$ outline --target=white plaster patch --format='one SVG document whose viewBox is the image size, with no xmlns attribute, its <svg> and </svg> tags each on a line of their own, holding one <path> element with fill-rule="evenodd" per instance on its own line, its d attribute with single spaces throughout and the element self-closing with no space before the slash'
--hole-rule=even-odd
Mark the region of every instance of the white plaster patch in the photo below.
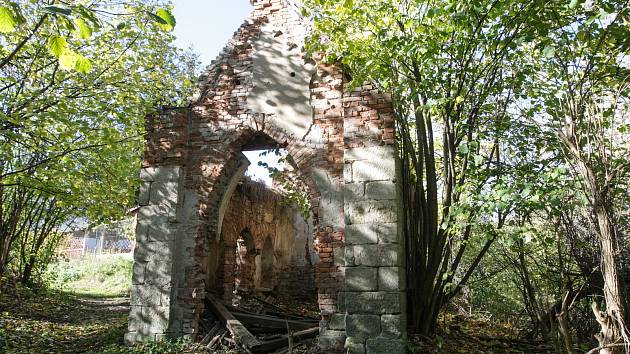
<svg viewBox="0 0 630 354">
<path fill-rule="evenodd" d="M 310 103 L 310 81 L 316 69 L 314 64 L 305 62 L 303 58 L 303 39 L 297 40 L 288 40 L 287 29 L 268 25 L 262 28 L 260 36 L 251 42 L 254 49 L 253 58 L 253 88 L 248 97 L 249 108 L 256 113 L 261 113 L 272 115 L 273 124 L 289 134 L 301 139 L 305 139 L 312 124 L 312 109 Z M 313 141 L 313 136 L 307 137 Z"/>
</svg>

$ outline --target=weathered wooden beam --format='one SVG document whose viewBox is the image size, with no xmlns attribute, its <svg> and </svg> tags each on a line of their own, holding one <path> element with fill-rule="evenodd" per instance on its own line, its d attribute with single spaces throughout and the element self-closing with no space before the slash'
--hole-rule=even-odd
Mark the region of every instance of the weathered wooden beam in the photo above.
<svg viewBox="0 0 630 354">
<path fill-rule="evenodd" d="M 201 345 L 205 345 L 212 339 L 215 334 L 220 328 L 220 326 L 221 326 L 219 322 L 216 322 L 214 326 L 208 332 L 201 341 L 200 343 Z"/>
<path fill-rule="evenodd" d="M 222 302 L 216 299 L 212 294 L 208 293 L 206 295 L 212 310 L 226 326 L 231 333 L 236 343 L 246 348 L 250 348 L 261 343 L 251 332 L 250 333 L 247 329 L 223 304 Z"/>
<path fill-rule="evenodd" d="M 233 315 L 244 324 L 249 325 L 262 327 L 270 329 L 277 329 L 286 330 L 287 324 L 291 330 L 303 330 L 318 326 L 318 321 L 310 320 L 297 320 L 285 319 L 273 316 L 253 314 L 240 312 L 232 312 Z"/>
<path fill-rule="evenodd" d="M 209 343 L 208 342 L 207 349 L 213 349 L 216 344 L 221 341 L 221 340 L 226 333 L 226 330 L 223 328 L 221 328 Z"/>
</svg>

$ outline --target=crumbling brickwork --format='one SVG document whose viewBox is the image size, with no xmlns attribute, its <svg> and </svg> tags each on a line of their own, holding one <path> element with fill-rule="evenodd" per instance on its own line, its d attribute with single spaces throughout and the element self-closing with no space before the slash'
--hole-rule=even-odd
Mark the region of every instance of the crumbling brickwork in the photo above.
<svg viewBox="0 0 630 354">
<path fill-rule="evenodd" d="M 319 344 L 329 352 L 344 350 L 353 353 L 402 353 L 405 323 L 403 255 L 397 215 L 396 160 L 392 106 L 388 97 L 369 85 L 348 89 L 340 66 L 320 64 L 306 56 L 302 46 L 309 27 L 294 7 L 283 0 L 254 0 L 252 13 L 218 57 L 201 76 L 197 92 L 190 107 L 166 110 L 147 119 L 147 139 L 140 197 L 148 200 L 139 212 L 132 304 L 127 341 L 132 342 L 169 336 L 195 336 L 205 291 L 217 285 L 222 227 L 225 223 L 224 205 L 243 170 L 241 151 L 255 147 L 283 146 L 293 159 L 299 177 L 308 188 L 314 225 L 314 246 L 319 258 L 315 265 L 315 283 L 321 315 Z"/>
</svg>

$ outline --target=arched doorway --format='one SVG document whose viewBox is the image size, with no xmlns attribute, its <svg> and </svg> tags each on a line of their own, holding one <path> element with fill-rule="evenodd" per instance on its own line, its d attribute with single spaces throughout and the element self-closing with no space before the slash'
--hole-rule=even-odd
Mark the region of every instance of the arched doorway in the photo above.
<svg viewBox="0 0 630 354">
<path fill-rule="evenodd" d="M 216 228 L 219 237 L 208 237 L 210 250 L 216 244 L 221 244 L 225 251 L 221 253 L 220 268 L 213 268 L 214 260 L 209 258 L 208 273 L 219 272 L 220 276 L 208 274 L 208 279 L 222 279 L 218 282 L 206 282 L 206 291 L 216 294 L 226 302 L 249 311 L 254 310 L 247 307 L 251 298 L 262 298 L 278 304 L 302 304 L 312 316 L 319 313 L 318 294 L 315 280 L 316 264 L 320 263 L 315 241 L 318 218 L 312 204 L 318 202 L 318 193 L 311 190 L 308 183 L 315 184 L 299 174 L 299 168 L 290 154 L 266 134 L 259 132 L 248 132 L 248 139 L 244 139 L 239 154 L 247 154 L 252 158 L 258 156 L 248 153 L 253 150 L 258 154 L 268 156 L 272 153 L 281 154 L 286 163 L 283 173 L 277 167 L 271 168 L 273 176 L 268 185 L 247 176 L 247 171 L 237 167 L 231 177 L 224 179 L 224 194 L 220 197 L 219 214 L 209 218 L 218 217 Z M 255 166 L 257 161 L 253 160 L 240 165 Z"/>
</svg>

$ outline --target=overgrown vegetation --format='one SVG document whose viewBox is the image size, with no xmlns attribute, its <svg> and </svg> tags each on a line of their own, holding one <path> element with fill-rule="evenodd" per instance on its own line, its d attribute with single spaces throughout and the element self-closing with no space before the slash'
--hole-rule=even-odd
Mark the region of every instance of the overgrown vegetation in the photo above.
<svg viewBox="0 0 630 354">
<path fill-rule="evenodd" d="M 144 343 L 129 347 L 122 342 L 127 329 L 127 320 L 129 309 L 129 291 L 131 284 L 131 271 L 132 259 L 127 255 L 105 255 L 103 256 L 91 256 L 74 260 L 63 260 L 50 266 L 45 275 L 47 287 L 32 289 L 4 277 L 0 282 L 0 350 L 4 353 L 44 353 L 48 352 L 79 353 L 139 354 L 150 353 L 204 353 L 195 344 L 183 339 Z"/>
<path fill-rule="evenodd" d="M 85 290 L 81 287 L 74 287 L 72 292 L 66 292 L 60 288 L 42 289 L 34 291 L 19 284 L 10 284 L 4 277 L 0 285 L 0 352 L 7 353 L 106 353 L 112 354 L 177 353 L 203 353 L 194 344 L 182 339 L 147 343 L 129 347 L 123 343 L 123 337 L 127 329 L 127 318 L 129 310 L 129 299 L 125 296 L 120 298 L 120 293 L 115 294 L 109 286 L 113 282 L 107 278 L 116 278 L 126 274 L 126 284 L 131 280 L 128 271 L 118 271 L 111 276 L 105 270 L 97 273 L 106 280 L 100 284 L 94 284 L 95 288 L 89 294 L 73 292 Z M 79 262 L 85 267 L 89 264 L 103 270 L 109 265 L 115 264 L 120 269 L 126 269 L 128 261 L 119 260 Z M 63 274 L 73 280 L 77 271 L 84 275 L 94 272 L 75 265 L 73 271 Z"/>
<path fill-rule="evenodd" d="M 115 296 L 128 297 L 130 293 L 133 260 L 130 253 L 127 255 L 117 255 L 87 256 L 82 258 L 70 260 L 62 260 L 49 266 L 45 276 L 50 287 L 80 295 L 101 296 Z"/>
<path fill-rule="evenodd" d="M 458 303 L 472 311 L 488 311 L 504 322 L 516 321 L 527 340 L 541 339 L 557 352 L 575 352 L 586 345 L 608 353 L 625 351 L 624 344 L 630 346 L 628 322 L 628 219 L 625 210 L 630 165 L 627 161 L 630 117 L 629 7 L 628 1 L 523 1 L 445 0 L 435 1 L 393 0 L 345 1 L 309 0 L 303 14 L 315 19 L 311 50 L 323 52 L 327 61 L 343 63 L 350 73 L 353 85 L 369 81 L 393 96 L 401 161 L 406 245 L 408 312 L 411 331 L 422 336 L 435 336 L 440 309 Z"/>
</svg>

